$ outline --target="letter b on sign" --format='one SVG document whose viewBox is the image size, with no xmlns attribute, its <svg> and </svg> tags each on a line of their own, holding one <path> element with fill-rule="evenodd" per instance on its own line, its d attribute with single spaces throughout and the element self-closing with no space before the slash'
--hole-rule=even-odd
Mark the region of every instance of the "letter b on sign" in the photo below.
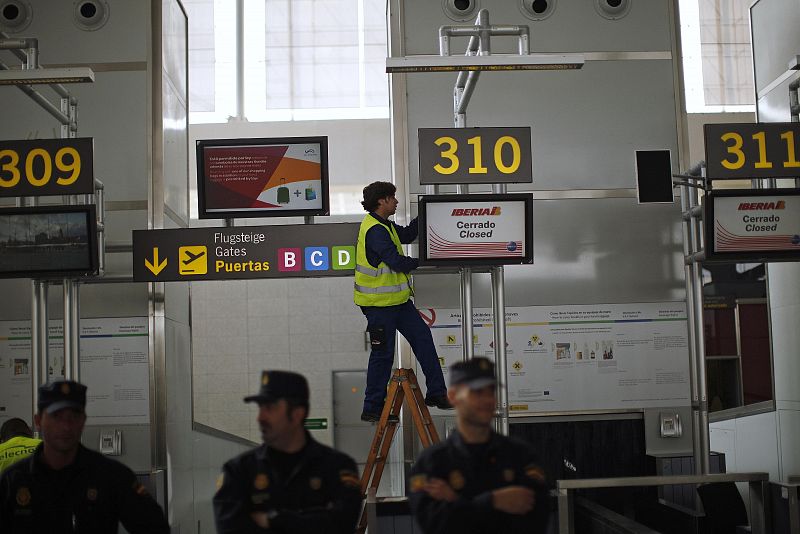
<svg viewBox="0 0 800 534">
<path fill-rule="evenodd" d="M 335 246 L 332 248 L 333 258 L 333 270 L 346 270 L 355 268 L 355 246 Z"/>
<path fill-rule="evenodd" d="M 283 272 L 292 271 L 301 271 L 300 259 L 302 254 L 302 249 L 298 248 L 280 248 L 278 251 L 278 270 Z"/>
</svg>

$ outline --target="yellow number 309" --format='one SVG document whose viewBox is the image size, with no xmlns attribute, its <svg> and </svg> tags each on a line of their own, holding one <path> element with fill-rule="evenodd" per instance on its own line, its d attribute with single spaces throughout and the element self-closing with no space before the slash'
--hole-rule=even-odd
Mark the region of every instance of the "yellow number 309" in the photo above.
<svg viewBox="0 0 800 534">
<path fill-rule="evenodd" d="M 63 147 L 57 151 L 53 159 L 47 150 L 39 148 L 29 151 L 25 158 L 24 167 L 25 178 L 33 187 L 42 187 L 49 183 L 53 174 L 53 162 L 58 171 L 68 174 L 56 176 L 56 184 L 64 186 L 71 185 L 79 178 L 81 170 L 81 160 L 78 151 L 72 147 Z M 0 187 L 9 188 L 17 186 L 21 180 L 22 174 L 19 165 L 21 156 L 14 150 L 6 149 L 0 151 Z M 37 176 L 33 166 L 38 158 L 42 160 L 41 175 Z"/>
</svg>

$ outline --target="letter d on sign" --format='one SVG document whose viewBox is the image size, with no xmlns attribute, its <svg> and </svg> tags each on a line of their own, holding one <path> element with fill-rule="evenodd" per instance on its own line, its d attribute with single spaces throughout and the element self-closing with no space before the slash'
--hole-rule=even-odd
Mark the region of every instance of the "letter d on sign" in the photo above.
<svg viewBox="0 0 800 534">
<path fill-rule="evenodd" d="M 282 248 L 278 250 L 278 270 L 283 272 L 300 271 L 301 267 L 298 261 L 298 257 L 302 256 L 302 250 L 299 248 Z"/>
<path fill-rule="evenodd" d="M 333 260 L 333 270 L 351 270 L 355 268 L 355 246 L 332 246 Z"/>
</svg>

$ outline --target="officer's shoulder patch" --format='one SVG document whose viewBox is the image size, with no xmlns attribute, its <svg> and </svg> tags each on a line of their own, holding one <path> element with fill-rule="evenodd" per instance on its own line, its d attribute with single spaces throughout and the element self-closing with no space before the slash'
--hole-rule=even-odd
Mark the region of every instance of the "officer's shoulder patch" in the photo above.
<svg viewBox="0 0 800 534">
<path fill-rule="evenodd" d="M 449 473 L 448 480 L 449 484 L 454 490 L 458 491 L 464 488 L 465 480 L 463 474 L 458 470 L 454 470 Z"/>
<path fill-rule="evenodd" d="M 29 488 L 23 486 L 18 489 L 16 493 L 16 501 L 18 505 L 22 506 L 26 506 L 30 504 L 31 498 L 31 494 Z"/>
<path fill-rule="evenodd" d="M 544 483 L 546 479 L 544 472 L 538 465 L 534 464 L 530 464 L 524 468 L 526 476 L 541 483 Z"/>
<path fill-rule="evenodd" d="M 360 487 L 360 481 L 357 473 L 351 470 L 345 470 L 340 470 L 339 473 L 340 480 L 345 486 L 354 487 Z"/>
<path fill-rule="evenodd" d="M 318 490 L 320 489 L 322 485 L 322 481 L 320 477 L 311 477 L 309 480 L 309 487 L 313 490 Z"/>
<path fill-rule="evenodd" d="M 216 479 L 215 484 L 217 490 L 221 489 L 224 483 L 224 472 L 220 473 Z"/>
<path fill-rule="evenodd" d="M 269 485 L 269 481 L 268 476 L 264 473 L 260 473 L 256 475 L 254 480 L 253 485 L 256 490 L 262 490 L 266 489 Z"/>
<path fill-rule="evenodd" d="M 98 496 L 98 492 L 96 488 L 92 487 L 91 487 L 87 489 L 87 500 L 91 502 L 95 502 L 96 501 Z"/>
<path fill-rule="evenodd" d="M 141 496 L 145 496 L 148 495 L 148 491 L 144 485 L 137 481 L 133 483 L 133 489 L 136 494 Z"/>
<path fill-rule="evenodd" d="M 423 490 L 427 482 L 427 475 L 423 473 L 415 475 L 410 478 L 410 492 L 418 492 Z"/>
</svg>

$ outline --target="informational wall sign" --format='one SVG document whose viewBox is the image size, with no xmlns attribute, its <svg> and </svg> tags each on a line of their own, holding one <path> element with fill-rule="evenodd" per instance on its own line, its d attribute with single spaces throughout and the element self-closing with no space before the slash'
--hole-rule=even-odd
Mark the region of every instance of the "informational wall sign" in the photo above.
<svg viewBox="0 0 800 534">
<path fill-rule="evenodd" d="M 546 307 L 542 306 L 506 308 L 509 413 L 516 415 L 545 412 L 632 409 L 689 405 L 690 400 L 687 319 L 684 302 L 667 302 Z M 422 309 L 421 313 L 431 327 L 438 354 L 448 380 L 447 367 L 462 359 L 461 313 L 454 309 Z M 491 309 L 474 309 L 474 354 L 495 359 Z"/>
<path fill-rule="evenodd" d="M 795 177 L 800 176 L 800 146 L 800 123 L 778 123 L 706 124 L 704 130 L 707 170 L 707 177 L 713 179 L 733 179 Z"/>
<path fill-rule="evenodd" d="M 183 281 L 334 276 L 352 276 L 355 265 L 355 246 L 360 225 L 356 223 L 334 223 L 336 224 L 284 225 L 133 231 L 134 281 Z"/>
<path fill-rule="evenodd" d="M 5 141 L 0 141 L 0 197 L 37 196 L 77 194 L 94 194 L 93 155 L 93 138 L 67 138 L 65 139 L 48 139 Z"/>
<path fill-rule="evenodd" d="M 498 128 L 434 128 L 418 129 L 420 171 L 419 176 L 420 184 L 445 184 L 474 183 L 479 184 L 502 183 L 532 183 L 531 127 L 500 127 Z"/>
<path fill-rule="evenodd" d="M 198 208 L 200 218 L 243 218 L 304 215 L 327 215 L 329 211 L 327 154 L 327 137 L 299 137 L 295 138 L 267 138 L 204 140 L 197 141 Z"/>
<path fill-rule="evenodd" d="M 800 189 L 774 189 L 770 190 L 739 190 L 713 191 L 706 195 L 706 261 L 764 262 L 800 260 Z"/>
<path fill-rule="evenodd" d="M 420 237 L 420 263 L 428 265 L 490 265 L 532 263 L 532 236 L 533 232 L 532 213 L 532 194 L 507 194 L 503 195 L 445 195 L 420 197 L 419 205 Z"/>
<path fill-rule="evenodd" d="M 149 378 L 147 317 L 128 317 L 121 318 L 81 319 L 81 350 L 80 381 L 88 386 L 87 397 L 87 424 L 94 425 L 116 424 L 149 424 Z M 31 333 L 29 321 L 2 321 L 0 325 L 0 420 L 17 416 L 29 421 L 32 410 L 31 383 Z M 61 321 L 50 321 L 48 381 L 64 377 L 63 330 Z"/>
</svg>

